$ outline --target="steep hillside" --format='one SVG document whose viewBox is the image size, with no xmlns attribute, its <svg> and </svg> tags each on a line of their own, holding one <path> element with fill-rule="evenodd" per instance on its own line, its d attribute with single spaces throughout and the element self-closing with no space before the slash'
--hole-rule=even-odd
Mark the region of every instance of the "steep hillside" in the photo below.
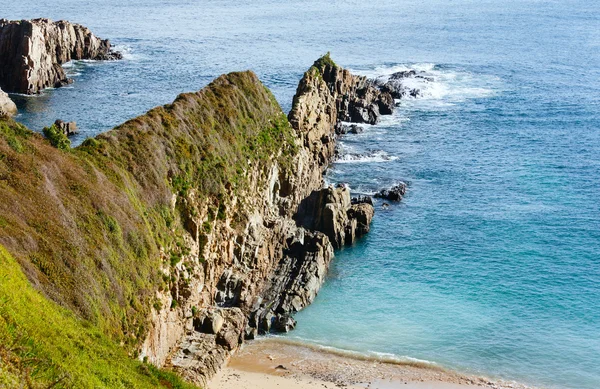
<svg viewBox="0 0 600 389">
<path fill-rule="evenodd" d="M 349 112 L 357 112 L 355 120 L 375 120 L 386 97 L 363 78 L 352 76 L 324 56 L 301 80 L 289 121 L 273 97 L 252 72 L 232 73 L 220 77 L 197 93 L 181 94 L 172 104 L 157 108 L 73 149 L 66 137 L 53 126 L 44 130 L 46 138 L 9 119 L 0 119 L 0 241 L 7 274 L 12 274 L 3 287 L 24 280 L 15 264 L 15 260 L 33 287 L 53 302 L 46 301 L 30 287 L 25 290 L 36 298 L 27 305 L 10 296 L 3 316 L 8 333 L 25 331 L 26 337 L 16 337 L 19 351 L 23 342 L 39 346 L 51 378 L 39 378 L 24 366 L 13 351 L 5 351 L 1 362 L 14 361 L 1 371 L 32 378 L 34 383 L 46 383 L 59 376 L 59 386 L 70 387 L 129 385 L 123 380 L 104 377 L 109 346 L 119 344 L 122 350 L 114 350 L 116 358 L 126 355 L 173 369 L 189 381 L 202 384 L 223 365 L 244 339 L 271 331 L 288 331 L 296 325 L 291 315 L 312 302 L 324 280 L 334 250 L 368 232 L 374 208 L 368 203 L 351 203 L 348 188 L 323 188 L 322 174 L 334 156 L 336 124 Z M 161 372 L 129 361 L 113 372 L 127 378 L 129 369 L 151 380 Z M 78 343 L 78 336 L 99 337 L 99 350 Z M 66 363 L 54 358 L 63 352 L 83 360 Z M 83 375 L 76 372 L 88 363 L 98 367 Z M 43 331 L 37 325 L 52 317 L 54 325 Z M 21 309 L 31 311 L 31 319 L 24 318 Z M 65 336 L 50 332 L 65 327 Z M 37 358 L 30 361 L 37 370 Z M 67 328 L 80 335 L 70 336 Z M 80 346 L 80 354 L 71 349 Z"/>
</svg>

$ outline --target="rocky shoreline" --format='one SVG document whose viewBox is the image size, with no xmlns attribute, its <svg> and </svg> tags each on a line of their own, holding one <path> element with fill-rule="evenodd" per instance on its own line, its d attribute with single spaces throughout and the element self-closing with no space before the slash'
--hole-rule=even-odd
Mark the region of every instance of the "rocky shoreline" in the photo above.
<svg viewBox="0 0 600 389">
<path fill-rule="evenodd" d="M 193 327 L 173 346 L 175 351 L 170 352 L 165 362 L 189 380 L 203 385 L 228 359 L 244 339 L 252 339 L 259 334 L 292 330 L 296 324 L 292 315 L 313 302 L 324 280 L 335 250 L 349 244 L 368 232 L 374 213 L 372 202 L 365 199 L 352 201 L 349 190 L 345 186 L 323 188 L 323 174 L 335 157 L 336 129 L 341 121 L 349 120 L 358 123 L 376 123 L 382 113 L 389 114 L 394 110 L 393 98 L 387 93 L 383 93 L 364 77 L 354 75 L 334 63 L 328 55 L 315 62 L 300 81 L 288 119 L 297 137 L 299 152 L 292 164 L 299 168 L 285 173 L 276 168 L 270 172 L 268 195 L 272 216 L 263 219 L 262 225 L 250 225 L 244 235 L 234 239 L 241 244 L 236 250 L 244 261 L 244 266 L 236 265 L 236 253 L 232 259 L 232 265 L 225 268 L 216 285 L 215 306 L 202 309 L 194 314 L 194 323 L 227 323 L 227 316 L 232 319 L 228 329 L 215 330 L 214 324 Z M 271 261 L 263 278 L 252 281 L 251 267 L 266 261 Z M 270 250 L 267 259 L 259 251 L 266 243 Z M 253 291 L 249 284 L 257 282 L 261 285 Z M 218 341 L 226 337 L 229 341 Z"/>
<path fill-rule="evenodd" d="M 67 76 L 61 65 L 72 60 L 114 60 L 123 58 L 120 53 L 112 50 L 109 40 L 97 38 L 87 27 L 65 21 L 54 22 L 48 19 L 41 19 L 14 21 L 0 19 L 0 88 L 9 93 L 36 94 L 49 87 L 58 87 L 66 85 L 72 82 Z"/>
<path fill-rule="evenodd" d="M 11 165 L 1 166 L 4 199 L 0 206 L 5 221 L 0 226 L 0 243 L 17 257 L 31 282 L 45 295 L 107 331 L 140 360 L 171 369 L 189 381 L 203 386 L 229 359 L 245 340 L 271 332 L 290 331 L 296 324 L 292 315 L 312 303 L 324 281 L 335 250 L 350 244 L 367 232 L 375 211 L 370 198 L 351 199 L 347 186 L 324 187 L 323 174 L 336 157 L 336 140 L 342 122 L 374 124 L 395 109 L 394 97 L 373 81 L 337 66 L 327 54 L 315 62 L 301 79 L 289 115 L 284 114 L 274 98 L 251 71 L 223 75 L 197 93 L 181 94 L 172 104 L 156 108 L 71 150 L 66 136 L 76 128 L 72 123 L 56 123 L 53 139 L 45 140 L 6 118 L 5 143 L 0 143 Z M 12 48 L 44 61 L 29 63 L 26 70 L 7 62 L 0 73 L 8 90 L 31 94 L 66 81 L 60 64 L 75 58 L 113 59 L 108 41 L 101 41 L 81 26 L 41 19 L 30 22 L 0 22 L 0 49 Z M 81 236 L 81 226 L 86 226 L 87 235 Z M 54 226 L 51 236 L 44 226 Z M 24 50 L 17 42 L 28 42 Z"/>
</svg>

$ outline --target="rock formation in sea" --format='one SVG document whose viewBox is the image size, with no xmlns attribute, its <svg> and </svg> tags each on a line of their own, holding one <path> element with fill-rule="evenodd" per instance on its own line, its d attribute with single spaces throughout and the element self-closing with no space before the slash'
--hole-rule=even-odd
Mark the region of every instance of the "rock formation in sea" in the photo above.
<svg viewBox="0 0 600 389">
<path fill-rule="evenodd" d="M 10 98 L 7 93 L 3 92 L 0 88 L 0 117 L 7 116 L 12 116 L 16 114 L 17 112 L 17 108 L 15 104 Z"/>
<path fill-rule="evenodd" d="M 368 232 L 373 213 L 372 203 L 365 199 L 351 200 L 347 187 L 324 187 L 323 174 L 335 156 L 336 126 L 340 120 L 367 123 L 375 123 L 381 113 L 392 111 L 391 97 L 363 77 L 354 76 L 325 56 L 314 63 L 301 80 L 288 117 L 253 72 L 232 73 L 219 77 L 201 91 L 179 95 L 172 104 L 156 108 L 72 149 L 63 131 L 52 131 L 56 139 L 47 140 L 7 118 L 0 125 L 0 245 L 14 255 L 33 286 L 108 335 L 132 354 L 157 366 L 168 366 L 189 381 L 204 385 L 246 338 L 273 331 L 288 331 L 296 325 L 292 315 L 315 300 L 336 249 Z"/>
<path fill-rule="evenodd" d="M 400 201 L 405 194 L 407 186 L 405 183 L 402 182 L 394 186 L 389 189 L 383 189 L 378 192 L 374 195 L 375 198 L 379 198 L 394 201 Z"/>
<path fill-rule="evenodd" d="M 40 92 L 45 88 L 62 86 L 71 82 L 61 65 L 72 60 L 90 59 L 95 60 L 106 60 L 121 59 L 121 54 L 111 50 L 110 42 L 97 37 L 86 27 L 65 21 L 52 22 L 48 19 L 9 21 L 5 19 L 0 19 L 0 88 L 12 93 L 35 94 Z"/>
</svg>

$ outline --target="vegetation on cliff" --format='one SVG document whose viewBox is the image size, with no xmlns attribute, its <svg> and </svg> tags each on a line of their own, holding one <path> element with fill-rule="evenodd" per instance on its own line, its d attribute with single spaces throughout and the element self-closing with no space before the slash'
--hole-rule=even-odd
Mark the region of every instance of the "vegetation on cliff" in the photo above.
<svg viewBox="0 0 600 389">
<path fill-rule="evenodd" d="M 147 331 L 147 320 L 151 310 L 169 309 L 156 302 L 156 291 L 170 291 L 176 281 L 168 269 L 181 263 L 187 251 L 182 237 L 193 228 L 189 222 L 202 204 L 208 216 L 195 232 L 201 235 L 211 228 L 213 222 L 235 212 L 230 203 L 231 193 L 242 193 L 247 185 L 250 166 L 259 171 L 277 160 L 283 169 L 289 168 L 290 156 L 297 152 L 293 131 L 273 96 L 250 71 L 221 76 L 199 92 L 180 95 L 173 104 L 157 108 L 73 149 L 56 140 L 44 138 L 10 119 L 0 119 L 0 245 L 4 246 L 0 273 L 2 328 L 2 344 L 14 344 L 14 349 L 0 349 L 2 361 L 1 379 L 15 379 L 15 374 L 32 378 L 33 386 L 49 384 L 60 379 L 58 387 L 147 387 L 168 376 L 148 367 L 145 372 L 134 360 L 124 361 L 127 354 L 134 356 Z M 21 270 L 35 288 L 53 301 L 49 302 L 26 284 Z M 23 296 L 8 292 L 12 285 L 23 290 Z M 112 350 L 119 343 L 124 350 Z"/>
</svg>

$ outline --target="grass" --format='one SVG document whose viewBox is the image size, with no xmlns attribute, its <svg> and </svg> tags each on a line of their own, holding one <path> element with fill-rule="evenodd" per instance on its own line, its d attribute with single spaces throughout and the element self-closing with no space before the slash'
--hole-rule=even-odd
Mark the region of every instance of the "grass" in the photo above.
<svg viewBox="0 0 600 389">
<path fill-rule="evenodd" d="M 188 249 L 180 244 L 197 224 L 201 253 L 197 261 L 206 262 L 205 250 L 212 235 L 219 231 L 219 226 L 233 219 L 232 228 L 242 228 L 249 209 L 240 209 L 235 197 L 243 198 L 256 188 L 249 184 L 251 171 L 259 173 L 259 179 L 265 184 L 273 163 L 278 163 L 281 170 L 292 169 L 291 159 L 298 152 L 294 132 L 273 96 L 250 71 L 221 76 L 199 92 L 179 95 L 174 103 L 150 111 L 73 149 L 49 128 L 46 138 L 9 119 L 0 119 L 0 243 L 14 260 L 39 294 L 28 302 L 15 299 L 10 309 L 3 311 L 3 336 L 21 346 L 4 352 L 16 361 L 11 369 L 3 368 L 3 374 L 32 374 L 46 384 L 65 376 L 84 387 L 100 382 L 109 387 L 129 387 L 118 369 L 111 375 L 111 359 L 136 356 L 149 328 L 148 318 L 152 309 L 163 308 L 156 303 L 156 291 L 169 291 L 179 281 L 175 267 L 193 268 Z M 43 314 L 37 311 L 51 313 L 61 324 L 41 329 Z M 14 268 L 0 269 L 0 279 L 17 279 Z M 123 365 L 126 373 L 138 366 L 132 363 Z M 122 347 L 110 355 L 107 350 L 118 344 Z M 25 312 L 30 312 L 32 323 L 26 323 Z M 59 361 L 61 355 L 76 366 Z M 155 377 L 152 368 L 148 367 L 149 379 Z M 172 308 L 183 305 L 184 301 L 176 301 Z M 164 268 L 172 270 L 167 277 L 163 272 Z M 57 332 L 64 325 L 70 331 Z M 37 356 L 27 360 L 29 351 Z M 74 334 L 83 328 L 82 336 Z"/>
<path fill-rule="evenodd" d="M 0 266 L 2 270 L 0 277 L 0 387 L 49 388 L 176 388 L 184 389 L 196 387 L 185 383 L 174 374 L 142 363 L 129 357 L 125 351 L 94 326 L 78 318 L 71 312 L 48 300 L 30 285 L 17 262 L 4 247 L 0 246 Z"/>
</svg>

